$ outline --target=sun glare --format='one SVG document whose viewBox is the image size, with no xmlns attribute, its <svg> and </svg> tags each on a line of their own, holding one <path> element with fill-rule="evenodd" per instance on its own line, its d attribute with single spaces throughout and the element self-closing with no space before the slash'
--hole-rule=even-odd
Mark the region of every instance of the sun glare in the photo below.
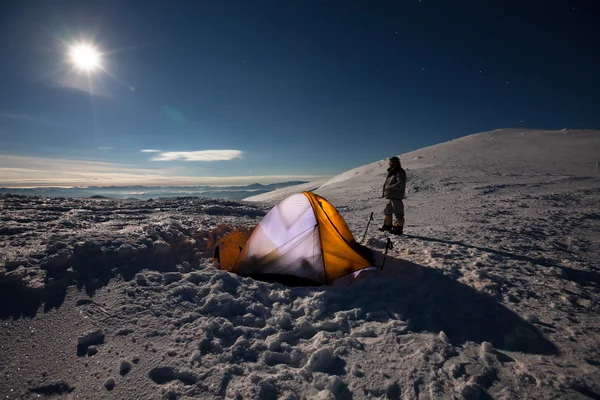
<svg viewBox="0 0 600 400">
<path fill-rule="evenodd" d="M 72 63 L 79 69 L 87 72 L 91 72 L 101 67 L 101 56 L 97 49 L 90 45 L 86 44 L 76 44 L 70 48 L 70 58 Z"/>
</svg>

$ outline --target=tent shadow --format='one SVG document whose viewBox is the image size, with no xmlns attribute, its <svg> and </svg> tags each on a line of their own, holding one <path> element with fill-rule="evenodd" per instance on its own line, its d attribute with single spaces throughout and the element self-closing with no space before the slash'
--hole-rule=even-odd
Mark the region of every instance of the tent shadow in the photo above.
<svg viewBox="0 0 600 400">
<path fill-rule="evenodd" d="M 37 313 L 39 308 L 43 305 L 43 311 L 47 312 L 53 309 L 57 309 L 61 307 L 65 299 L 67 290 L 67 286 L 63 284 L 49 285 L 45 286 L 43 290 L 32 290 L 21 284 L 14 285 L 0 285 L 0 320 L 7 319 L 18 319 L 22 317 L 33 318 Z"/>
<path fill-rule="evenodd" d="M 438 270 L 388 256 L 383 270 L 377 270 L 366 273 L 362 280 L 359 274 L 358 281 L 346 290 L 356 295 L 352 300 L 344 299 L 343 309 L 361 308 L 365 316 L 369 313 L 381 315 L 382 311 L 387 311 L 387 316 L 397 316 L 408 323 L 408 329 L 413 332 L 430 332 L 436 334 L 443 330 L 453 345 L 461 345 L 468 341 L 479 343 L 486 341 L 492 343 L 496 349 L 536 354 L 552 355 L 558 353 L 557 347 L 543 336 L 537 328 L 514 312 L 500 304 L 492 297 L 446 276 Z M 364 296 L 368 293 L 377 293 L 377 296 Z"/>
</svg>

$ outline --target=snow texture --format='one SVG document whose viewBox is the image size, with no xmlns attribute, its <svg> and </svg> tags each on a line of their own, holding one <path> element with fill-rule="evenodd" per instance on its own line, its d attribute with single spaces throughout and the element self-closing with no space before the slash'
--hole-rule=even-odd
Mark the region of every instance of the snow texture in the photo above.
<svg viewBox="0 0 600 400">
<path fill-rule="evenodd" d="M 304 187 L 274 192 L 243 202 L 184 197 L 157 201 L 50 198 L 0 195 L 0 398 L 239 399 L 473 399 L 502 398 L 571 399 L 600 398 L 600 174 L 595 169 L 600 153 L 600 132 L 500 130 L 473 135 L 399 156 L 408 174 L 405 236 L 394 236 L 383 269 L 373 268 L 357 275 L 348 287 L 290 287 L 253 280 L 215 269 L 210 256 L 216 233 L 233 226 L 254 227 L 274 203 L 294 192 L 313 189 L 337 207 L 360 242 L 371 211 L 376 215 L 363 243 L 375 251 L 378 266 L 382 265 L 387 236 L 377 230 L 385 203 L 380 194 L 387 164 L 386 159 Z"/>
</svg>

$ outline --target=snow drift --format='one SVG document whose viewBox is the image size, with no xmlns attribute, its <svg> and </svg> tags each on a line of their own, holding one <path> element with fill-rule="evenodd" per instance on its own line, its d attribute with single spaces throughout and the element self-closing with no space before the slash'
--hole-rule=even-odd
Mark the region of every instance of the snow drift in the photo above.
<svg viewBox="0 0 600 400">
<path fill-rule="evenodd" d="M 324 287 L 294 288 L 247 279 L 214 268 L 209 249 L 218 236 L 234 226 L 254 227 L 271 207 L 269 203 L 183 198 L 155 201 L 69 199 L 0 195 L 0 319 L 0 395 L 4 398 L 186 398 L 292 399 L 431 398 L 597 398 L 600 394 L 599 351 L 600 249 L 600 177 L 594 169 L 600 146 L 600 132 L 552 132 L 508 130 L 484 133 L 400 155 L 409 173 L 406 236 L 395 237 L 383 270 L 372 270 L 349 288 Z M 376 162 L 322 183 L 316 190 L 338 209 L 358 240 L 362 239 L 369 214 L 382 215 L 381 186 L 386 164 Z M 364 242 L 376 252 L 380 266 L 386 238 L 372 223 Z"/>
</svg>

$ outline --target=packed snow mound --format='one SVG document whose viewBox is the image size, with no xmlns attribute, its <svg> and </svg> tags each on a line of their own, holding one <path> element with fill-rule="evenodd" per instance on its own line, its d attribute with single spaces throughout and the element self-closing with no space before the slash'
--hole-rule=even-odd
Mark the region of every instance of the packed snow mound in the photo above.
<svg viewBox="0 0 600 400">
<path fill-rule="evenodd" d="M 529 175 L 549 175 L 595 176 L 596 172 L 596 162 L 600 160 L 600 130 L 569 130 L 565 131 L 510 129 L 497 130 L 469 135 L 464 137 L 399 155 L 404 168 L 410 171 L 429 170 L 443 170 L 450 174 L 454 173 L 459 174 L 495 174 L 499 176 L 512 174 Z M 310 186 L 319 186 L 313 190 L 323 197 L 335 195 L 345 187 L 381 186 L 385 179 L 388 160 L 384 159 L 347 171 L 322 182 L 314 182 Z M 285 187 L 285 193 L 276 191 L 253 197 L 253 201 L 277 202 L 290 194 L 305 190 L 298 186 Z"/>
</svg>

